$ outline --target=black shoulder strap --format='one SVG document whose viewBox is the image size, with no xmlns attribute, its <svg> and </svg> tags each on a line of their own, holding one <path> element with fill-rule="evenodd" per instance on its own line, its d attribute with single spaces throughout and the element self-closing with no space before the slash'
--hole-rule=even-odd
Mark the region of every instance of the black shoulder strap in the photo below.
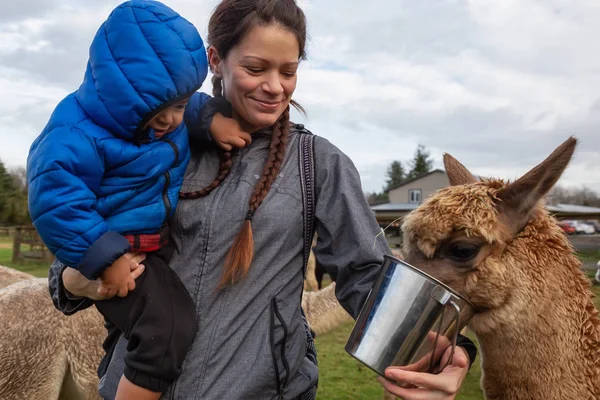
<svg viewBox="0 0 600 400">
<path fill-rule="evenodd" d="M 300 126 L 302 130 L 299 136 L 299 158 L 300 178 L 302 189 L 304 214 L 304 254 L 303 275 L 305 275 L 315 229 L 314 222 L 314 216 L 316 203 L 315 184 L 314 146 L 314 135 L 309 131 Z"/>
<path fill-rule="evenodd" d="M 307 265 L 310 254 L 315 228 L 314 218 L 316 203 L 316 194 L 315 189 L 316 185 L 315 176 L 314 149 L 314 140 L 315 136 L 301 125 L 296 125 L 295 128 L 299 130 L 299 158 L 299 167 L 302 192 L 304 216 L 304 251 L 303 274 L 305 278 Z M 301 310 L 307 340 L 306 357 L 317 366 L 318 364 L 316 348 L 314 342 L 314 334 L 310 329 L 304 310 Z M 298 398 L 301 400 L 315 400 L 317 391 L 318 381 L 316 385 Z"/>
</svg>

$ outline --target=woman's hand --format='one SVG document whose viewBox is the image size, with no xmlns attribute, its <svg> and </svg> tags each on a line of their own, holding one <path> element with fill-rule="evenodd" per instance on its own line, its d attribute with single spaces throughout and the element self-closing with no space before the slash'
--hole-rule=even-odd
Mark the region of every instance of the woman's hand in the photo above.
<svg viewBox="0 0 600 400">
<path fill-rule="evenodd" d="M 102 287 L 100 279 L 93 280 L 89 280 L 83 276 L 80 272 L 73 268 L 65 268 L 62 275 L 63 283 L 65 289 L 74 296 L 81 297 L 86 297 L 95 300 L 104 300 L 112 297 L 115 295 L 110 296 L 106 289 Z M 125 255 L 133 261 L 130 272 L 133 279 L 137 279 L 144 271 L 144 267 L 141 263 L 146 257 L 145 253 L 128 253 Z"/>
<path fill-rule="evenodd" d="M 404 370 L 402 367 L 390 367 L 386 369 L 386 377 L 396 382 L 411 387 L 407 388 L 401 387 L 381 377 L 378 380 L 386 390 L 399 397 L 405 400 L 453 400 L 459 391 L 468 371 L 469 363 L 468 356 L 465 350 L 457 346 L 451 363 L 439 374 L 431 374 Z M 445 365 L 451 354 L 451 347 L 449 347 L 444 354 L 441 365 Z"/>
</svg>

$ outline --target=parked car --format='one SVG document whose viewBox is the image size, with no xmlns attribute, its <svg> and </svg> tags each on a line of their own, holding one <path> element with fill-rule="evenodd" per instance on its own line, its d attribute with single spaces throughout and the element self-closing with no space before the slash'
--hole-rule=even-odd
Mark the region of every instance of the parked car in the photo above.
<svg viewBox="0 0 600 400">
<path fill-rule="evenodd" d="M 579 233 L 588 234 L 592 234 L 596 233 L 596 229 L 595 226 L 588 223 L 577 221 L 576 230 Z"/>
<path fill-rule="evenodd" d="M 591 234 L 596 233 L 596 229 L 593 225 L 587 224 L 583 222 L 575 220 L 564 220 L 566 221 L 561 221 L 574 227 L 577 234 Z"/>
<path fill-rule="evenodd" d="M 569 222 L 571 221 L 561 221 L 560 220 L 559 225 L 566 234 L 571 235 L 576 234 L 576 230 L 574 225 Z"/>
<path fill-rule="evenodd" d="M 599 223 L 596 221 L 585 221 L 585 223 L 590 225 L 594 226 L 596 233 L 600 233 L 600 223 Z"/>
</svg>

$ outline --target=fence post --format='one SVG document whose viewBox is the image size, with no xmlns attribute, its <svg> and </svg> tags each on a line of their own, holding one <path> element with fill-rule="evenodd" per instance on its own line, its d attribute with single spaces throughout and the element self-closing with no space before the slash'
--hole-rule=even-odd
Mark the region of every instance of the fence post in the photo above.
<svg viewBox="0 0 600 400">
<path fill-rule="evenodd" d="M 54 256 L 45 245 L 46 244 L 42 244 L 42 259 L 44 262 L 51 263 L 54 261 Z"/>
<path fill-rule="evenodd" d="M 20 227 L 16 227 L 15 229 L 13 242 L 12 263 L 16 263 L 20 262 L 20 258 L 21 258 L 20 254 L 21 236 L 21 229 Z"/>
</svg>

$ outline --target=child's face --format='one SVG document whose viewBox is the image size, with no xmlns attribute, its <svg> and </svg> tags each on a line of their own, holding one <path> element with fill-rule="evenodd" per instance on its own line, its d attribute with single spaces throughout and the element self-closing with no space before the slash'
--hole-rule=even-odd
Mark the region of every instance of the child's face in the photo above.
<svg viewBox="0 0 600 400">
<path fill-rule="evenodd" d="M 185 108 L 189 100 L 189 97 L 168 107 L 160 112 L 146 124 L 145 129 L 152 128 L 155 132 L 155 138 L 158 139 L 164 135 L 173 131 L 183 122 Z"/>
</svg>

